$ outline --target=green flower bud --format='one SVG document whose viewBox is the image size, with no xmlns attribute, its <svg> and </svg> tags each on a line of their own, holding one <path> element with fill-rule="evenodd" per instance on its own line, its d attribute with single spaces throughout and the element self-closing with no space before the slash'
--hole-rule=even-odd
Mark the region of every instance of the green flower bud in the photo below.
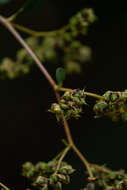
<svg viewBox="0 0 127 190">
<path fill-rule="evenodd" d="M 58 180 L 59 179 L 57 174 L 54 174 L 50 176 L 50 185 L 54 185 Z"/>
<path fill-rule="evenodd" d="M 64 181 L 65 184 L 69 184 L 70 182 L 70 176 L 68 175 L 66 175 L 66 179 Z"/>
<path fill-rule="evenodd" d="M 45 173 L 46 171 L 47 163 L 43 162 L 38 162 L 35 166 L 35 168 L 34 166 L 35 171 L 41 173 L 39 172 Z"/>
<path fill-rule="evenodd" d="M 95 190 L 95 185 L 92 183 L 88 183 L 87 186 L 87 190 Z"/>
<path fill-rule="evenodd" d="M 124 122 L 127 122 L 127 112 L 125 112 L 121 114 L 121 117 Z"/>
<path fill-rule="evenodd" d="M 59 172 L 62 174 L 72 174 L 75 170 L 71 167 L 73 166 L 67 165 L 62 167 L 61 167 Z"/>
<path fill-rule="evenodd" d="M 68 105 L 64 104 L 60 104 L 60 107 L 63 109 L 68 109 Z"/>
<path fill-rule="evenodd" d="M 57 164 L 57 163 L 54 159 L 53 161 L 49 161 L 46 166 L 46 172 L 49 173 L 55 172 Z"/>
<path fill-rule="evenodd" d="M 62 113 L 62 109 L 61 109 L 59 104 L 54 103 L 53 105 L 52 103 L 51 109 L 48 111 L 55 113 L 61 114 Z"/>
<path fill-rule="evenodd" d="M 33 164 L 31 162 L 27 162 L 23 164 L 22 167 L 24 170 L 28 171 L 32 169 L 33 168 Z"/>
<path fill-rule="evenodd" d="M 71 99 L 71 96 L 69 92 L 65 92 L 63 96 L 63 100 L 64 99 L 67 101 Z"/>
<path fill-rule="evenodd" d="M 41 189 L 42 190 L 48 190 L 48 185 L 44 185 Z"/>
<path fill-rule="evenodd" d="M 116 101 L 118 97 L 118 94 L 112 94 L 111 97 L 111 101 Z"/>
<path fill-rule="evenodd" d="M 103 95 L 104 99 L 104 100 L 109 101 L 110 99 L 111 91 L 108 91 Z"/>
<path fill-rule="evenodd" d="M 64 183 L 66 180 L 66 176 L 61 174 L 57 174 L 58 180 Z"/>
<path fill-rule="evenodd" d="M 108 106 L 108 105 L 105 101 L 101 100 L 100 101 L 99 100 L 97 104 L 95 104 L 94 108 L 93 108 L 95 112 L 97 115 L 97 117 L 100 113 L 104 113 L 103 112 Z"/>
<path fill-rule="evenodd" d="M 61 182 L 58 182 L 53 186 L 55 190 L 62 190 L 62 186 Z"/>
<path fill-rule="evenodd" d="M 35 182 L 34 181 L 34 185 L 38 185 L 42 186 L 48 183 L 48 179 L 47 178 L 42 176 L 38 176 Z"/>
</svg>

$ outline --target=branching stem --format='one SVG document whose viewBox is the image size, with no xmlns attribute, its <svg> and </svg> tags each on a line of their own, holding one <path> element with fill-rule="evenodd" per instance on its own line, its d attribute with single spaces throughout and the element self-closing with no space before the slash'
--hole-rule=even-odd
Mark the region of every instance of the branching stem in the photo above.
<svg viewBox="0 0 127 190">
<path fill-rule="evenodd" d="M 70 149 L 71 147 L 69 144 L 64 150 L 62 153 L 62 154 L 59 160 L 58 161 L 58 166 L 57 164 L 56 172 L 55 172 L 56 174 L 59 170 L 62 162 L 64 158 Z"/>
<path fill-rule="evenodd" d="M 60 101 L 60 96 L 57 90 L 56 91 L 57 87 L 57 86 L 55 82 L 51 76 L 45 68 L 41 63 L 37 56 L 35 54 L 31 49 L 25 42 L 23 39 L 11 24 L 9 21 L 2 16 L 0 16 L 0 23 L 4 25 L 12 34 L 22 46 L 22 48 L 23 46 L 31 57 L 32 57 L 36 64 L 44 75 L 49 82 L 53 88 L 55 92 L 57 98 L 58 104 Z M 67 139 L 69 143 L 69 145 L 74 151 L 78 156 L 82 162 L 83 162 L 86 167 L 87 170 L 90 178 L 93 178 L 93 175 L 90 168 L 90 165 L 86 159 L 81 153 L 75 145 L 73 141 L 69 127 L 67 121 L 63 115 L 63 120 L 64 128 L 67 138 Z M 7 188 L 6 190 L 8 190 Z"/>
</svg>

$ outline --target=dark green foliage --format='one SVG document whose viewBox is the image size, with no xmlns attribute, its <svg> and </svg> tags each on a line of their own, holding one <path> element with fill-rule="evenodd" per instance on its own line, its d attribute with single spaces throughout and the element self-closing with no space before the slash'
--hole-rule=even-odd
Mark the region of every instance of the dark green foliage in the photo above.
<svg viewBox="0 0 127 190">
<path fill-rule="evenodd" d="M 94 108 L 94 110 L 96 114 L 96 118 L 103 117 L 101 116 L 106 116 L 112 119 L 112 121 L 118 122 L 119 121 L 127 122 L 127 90 L 126 90 L 122 92 L 118 92 L 108 91 L 103 95 L 103 99 L 102 100 L 98 100 L 95 105 Z"/>
<path fill-rule="evenodd" d="M 9 2 L 11 0 L 0 0 L 0 6 L 5 4 Z"/>
<path fill-rule="evenodd" d="M 87 105 L 86 104 L 85 100 L 86 96 L 84 92 L 84 90 L 78 90 L 78 89 L 71 92 L 65 92 L 63 96 L 61 97 L 60 104 L 55 103 L 51 105 L 51 107 L 49 111 L 55 114 L 58 121 L 59 120 L 61 119 L 63 115 L 67 118 L 65 119 L 70 119 L 72 117 L 77 118 L 75 119 L 79 118 L 81 113 L 82 113 L 82 109 L 83 105 Z"/>
<path fill-rule="evenodd" d="M 34 8 L 42 6 L 45 2 L 47 0 L 27 0 L 23 8 L 24 13 L 25 12 L 30 10 Z"/>
<path fill-rule="evenodd" d="M 36 188 L 40 190 L 47 190 L 49 186 L 50 187 L 51 187 L 56 190 L 56 189 L 60 190 L 62 189 L 62 185 L 63 183 L 66 184 L 70 183 L 70 176 L 68 176 L 74 172 L 74 170 L 70 164 L 69 166 L 66 162 L 62 162 L 58 171 L 56 171 L 58 162 L 57 160 L 52 160 L 47 163 L 45 162 L 38 162 L 38 163 L 34 165 L 30 162 L 27 162 L 23 164 L 22 171 L 22 175 L 31 181 L 32 185 Z"/>
</svg>

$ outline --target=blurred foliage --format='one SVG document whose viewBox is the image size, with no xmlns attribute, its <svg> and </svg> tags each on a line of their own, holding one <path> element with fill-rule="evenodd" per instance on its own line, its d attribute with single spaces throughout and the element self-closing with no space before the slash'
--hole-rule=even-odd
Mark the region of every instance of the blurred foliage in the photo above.
<svg viewBox="0 0 127 190">
<path fill-rule="evenodd" d="M 9 2 L 11 0 L 0 0 L 0 5 L 3 5 Z"/>
<path fill-rule="evenodd" d="M 18 8 L 18 11 L 13 14 L 16 15 L 17 15 L 23 12 L 26 12 L 32 10 L 34 8 L 42 6 L 45 2 L 47 0 L 35 0 L 37 1 L 33 0 L 26 0 L 23 5 L 22 8 L 21 6 L 19 10 Z M 11 2 L 13 0 L 0 0 L 0 6 L 2 6 L 6 4 Z"/>
<path fill-rule="evenodd" d="M 88 30 L 88 26 L 92 23 L 97 19 L 92 9 L 83 9 L 71 18 L 67 26 L 64 27 L 56 31 L 52 32 L 52 34 L 47 32 L 47 36 L 43 38 L 38 38 L 33 36 L 26 38 L 26 42 L 31 48 L 42 62 L 43 63 L 53 63 L 58 64 L 62 66 L 64 66 L 66 73 L 70 74 L 71 73 L 80 73 L 82 69 L 82 64 L 90 61 L 92 53 L 91 52 L 91 48 L 83 44 L 79 38 L 86 35 Z M 27 53 L 25 49 L 21 48 L 21 49 L 17 51 L 15 61 L 10 58 L 5 58 L 1 61 L 0 66 L 0 77 L 3 78 L 8 78 L 12 79 L 28 73 L 30 72 L 30 69 L 33 64 L 33 60 L 32 59 Z"/>
<path fill-rule="evenodd" d="M 25 12 L 37 7 L 41 7 L 39 6 L 43 5 L 43 3 L 47 0 L 35 0 L 37 1 L 33 0 L 27 0 L 25 4 L 24 3 L 23 11 Z"/>
</svg>

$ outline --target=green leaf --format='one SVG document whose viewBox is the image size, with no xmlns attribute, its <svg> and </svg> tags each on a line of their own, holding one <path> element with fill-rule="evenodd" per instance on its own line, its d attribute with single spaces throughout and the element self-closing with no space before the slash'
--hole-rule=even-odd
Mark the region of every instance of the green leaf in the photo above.
<svg viewBox="0 0 127 190">
<path fill-rule="evenodd" d="M 57 67 L 56 74 L 56 79 L 58 83 L 58 84 L 62 86 L 63 82 L 64 81 L 66 77 L 65 70 L 63 68 L 59 67 L 58 69 Z"/>
<path fill-rule="evenodd" d="M 0 0 L 0 6 L 5 4 L 9 2 L 11 0 Z"/>
</svg>

